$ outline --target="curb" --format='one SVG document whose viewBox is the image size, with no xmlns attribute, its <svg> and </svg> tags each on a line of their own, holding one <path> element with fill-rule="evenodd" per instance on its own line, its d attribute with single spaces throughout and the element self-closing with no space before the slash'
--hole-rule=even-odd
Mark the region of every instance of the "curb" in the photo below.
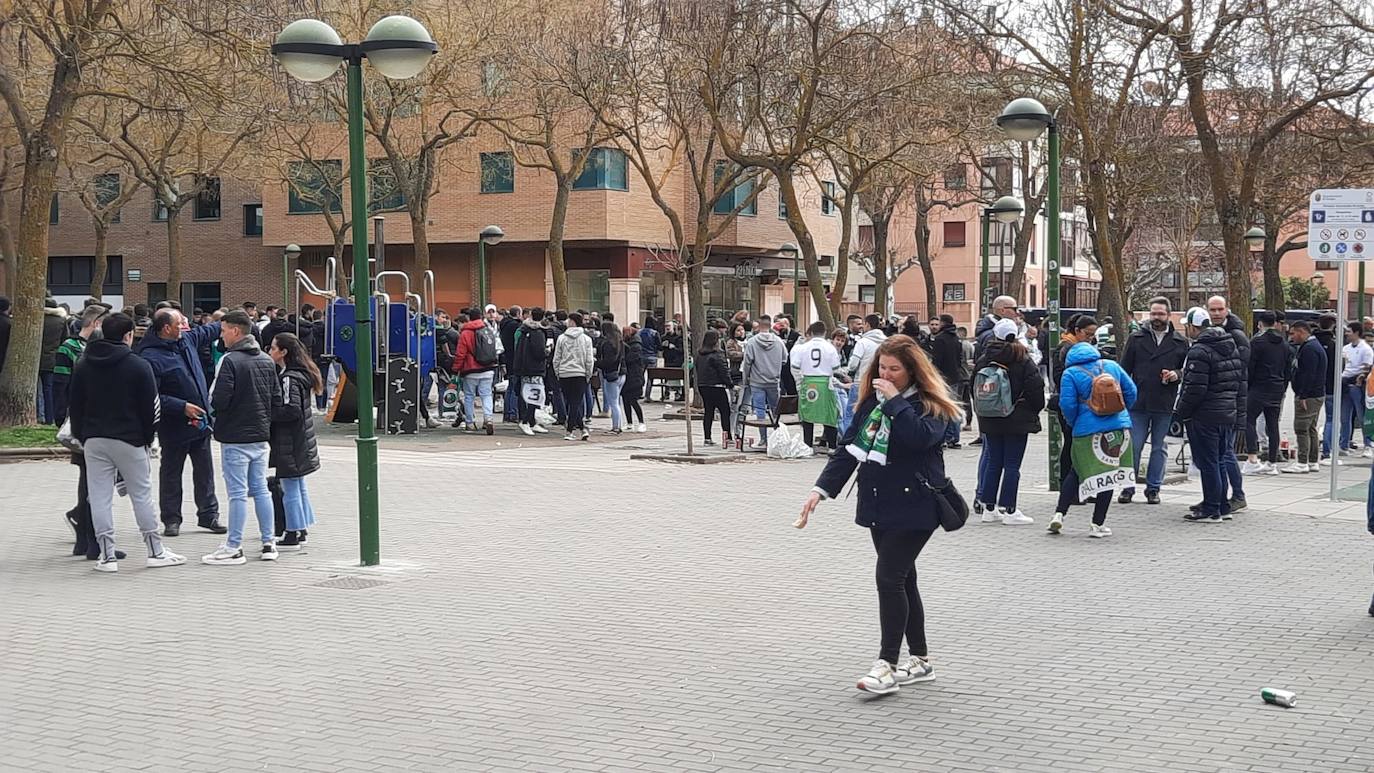
<svg viewBox="0 0 1374 773">
<path fill-rule="evenodd" d="M 745 461 L 750 457 L 743 454 L 702 455 L 698 454 L 690 456 L 684 453 L 642 453 L 629 455 L 630 460 L 636 460 L 657 461 L 675 463 L 698 464 L 712 464 Z"/>
<path fill-rule="evenodd" d="M 70 456 L 71 452 L 63 446 L 54 446 L 52 447 L 18 448 L 0 448 L 0 463 L 34 460 L 62 459 Z"/>
</svg>

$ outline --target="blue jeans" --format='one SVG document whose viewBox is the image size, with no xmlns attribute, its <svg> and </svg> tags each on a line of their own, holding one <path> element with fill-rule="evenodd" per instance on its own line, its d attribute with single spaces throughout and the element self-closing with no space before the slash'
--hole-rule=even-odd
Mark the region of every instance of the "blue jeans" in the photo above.
<svg viewBox="0 0 1374 773">
<path fill-rule="evenodd" d="M 1356 423 L 1362 423 L 1363 414 L 1364 392 L 1360 386 L 1355 385 L 1343 386 L 1341 410 L 1342 420 L 1340 438 L 1341 438 L 1340 449 L 1346 449 L 1351 447 L 1353 440 L 1353 428 Z M 1367 437 L 1364 444 L 1368 445 Z"/>
<path fill-rule="evenodd" d="M 507 380 L 507 386 L 503 402 L 503 420 L 509 422 L 518 421 L 521 402 L 521 380 L 520 376 L 508 375 Z"/>
<path fill-rule="evenodd" d="M 475 415 L 474 411 L 475 399 L 480 398 L 483 411 L 484 422 L 491 422 L 493 418 L 493 392 L 494 374 L 490 371 L 462 375 L 462 384 L 466 423 L 475 424 Z"/>
<path fill-rule="evenodd" d="M 947 423 L 943 438 L 944 443 L 953 443 L 960 441 L 960 432 L 962 425 L 961 420 L 957 419 Z"/>
<path fill-rule="evenodd" d="M 1221 459 L 1223 474 L 1229 483 L 1231 491 L 1230 496 L 1236 499 L 1245 499 L 1243 488 L 1243 478 L 1235 448 L 1236 431 L 1233 426 L 1228 437 L 1227 443 L 1223 450 Z"/>
<path fill-rule="evenodd" d="M 612 418 L 612 430 L 620 430 L 624 422 L 624 416 L 620 396 L 621 388 L 623 384 L 623 377 L 619 376 L 613 379 L 602 376 L 603 401 Z"/>
<path fill-rule="evenodd" d="M 1143 448 L 1148 437 L 1151 448 L 1149 463 L 1147 469 L 1145 489 L 1147 493 L 1157 493 L 1162 486 L 1164 473 L 1167 463 L 1167 454 L 1166 439 L 1172 417 L 1170 413 L 1131 411 L 1130 415 L 1132 422 L 1132 440 L 1134 456 L 1134 472 L 1131 486 L 1124 490 L 1133 492 L 1135 479 L 1139 474 Z"/>
<path fill-rule="evenodd" d="M 315 524 L 315 519 L 313 509 L 308 494 L 305 477 L 282 478 L 278 479 L 282 487 L 285 515 L 286 529 L 290 531 L 298 531 L 307 529 Z"/>
<path fill-rule="evenodd" d="M 53 372 L 39 372 L 37 416 L 40 424 L 54 424 L 55 409 L 53 385 Z"/>
<path fill-rule="evenodd" d="M 1199 469 L 1203 492 L 1202 512 L 1206 515 L 1222 515 L 1228 511 L 1228 499 L 1226 495 L 1227 478 L 1222 461 L 1226 448 L 1232 444 L 1233 430 L 1228 426 L 1205 424 L 1191 420 L 1188 424 L 1188 436 L 1194 463 Z"/>
<path fill-rule="evenodd" d="M 987 507 L 1000 506 L 1008 512 L 1015 512 L 1020 478 L 1020 470 L 1027 444 L 1028 435 L 996 435 L 988 434 L 983 436 L 984 440 L 979 469 L 981 482 L 978 487 L 981 493 L 982 500 Z"/>
<path fill-rule="evenodd" d="M 1331 446 L 1333 422 L 1333 396 L 1327 395 L 1325 398 L 1325 424 L 1322 439 L 1321 456 L 1324 458 L 1331 455 Z"/>
<path fill-rule="evenodd" d="M 988 466 L 987 435 L 980 433 L 979 438 L 981 442 L 980 447 L 980 454 L 977 466 L 976 475 L 975 501 L 982 502 L 995 501 L 996 491 L 984 498 Z M 1066 437 L 1066 443 L 1071 439 Z"/>
<path fill-rule="evenodd" d="M 765 419 L 769 410 L 776 411 L 779 398 L 779 388 L 777 384 L 769 386 L 748 386 L 751 404 L 758 419 Z M 760 438 L 762 443 L 767 444 L 767 429 L 760 426 Z"/>
<path fill-rule="evenodd" d="M 843 437 L 853 420 L 854 405 L 850 401 L 850 394 L 857 392 L 857 385 L 851 385 L 850 389 L 844 392 L 836 391 L 836 400 L 839 407 L 839 415 L 837 432 L 839 437 Z"/>
<path fill-rule="evenodd" d="M 235 549 L 241 545 L 246 521 L 248 500 L 252 498 L 263 544 L 272 544 L 274 539 L 274 512 L 272 500 L 267 484 L 267 468 L 270 446 L 267 442 L 239 444 L 222 444 L 222 468 L 229 500 L 229 517 L 226 545 Z"/>
</svg>

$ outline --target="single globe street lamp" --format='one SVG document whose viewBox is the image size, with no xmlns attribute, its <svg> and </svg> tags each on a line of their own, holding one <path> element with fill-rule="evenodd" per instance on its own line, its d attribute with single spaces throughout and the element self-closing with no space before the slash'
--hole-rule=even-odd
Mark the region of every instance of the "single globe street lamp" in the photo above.
<svg viewBox="0 0 1374 773">
<path fill-rule="evenodd" d="M 290 261 L 293 259 L 298 259 L 301 253 L 301 249 L 297 244 L 291 243 L 284 248 L 283 255 L 283 295 L 282 304 L 283 308 L 289 308 L 290 292 Z"/>
<path fill-rule="evenodd" d="M 1245 232 L 1244 239 L 1248 247 L 1252 251 L 1262 250 L 1265 246 L 1266 236 L 1264 229 L 1258 226 L 1253 226 Z"/>
<path fill-rule="evenodd" d="M 1048 130 L 1047 209 L 1048 274 L 1045 291 L 1048 328 L 1049 376 L 1053 384 L 1058 376 L 1054 371 L 1053 356 L 1059 345 L 1060 315 L 1060 246 L 1061 210 L 1059 177 L 1060 173 L 1060 144 L 1058 128 L 1053 114 L 1038 100 L 1026 97 L 1010 101 L 994 121 L 1009 139 L 1020 142 L 1029 142 L 1037 139 Z M 1058 492 L 1061 479 L 1059 465 L 1060 451 L 1063 440 L 1060 424 L 1051 420 L 1048 433 L 1049 448 L 1050 490 Z"/>
<path fill-rule="evenodd" d="M 478 307 L 485 309 L 488 296 L 488 278 L 486 256 L 486 247 L 498 245 L 505 236 L 504 232 L 498 225 L 488 225 L 479 232 L 478 247 Z"/>
<path fill-rule="evenodd" d="M 439 49 L 424 26 L 408 16 L 387 16 L 374 24 L 361 44 L 345 44 L 332 26 L 315 19 L 300 19 L 284 27 L 270 51 L 290 76 L 309 83 L 330 79 L 343 63 L 347 73 L 346 95 L 348 119 L 350 208 L 356 218 L 367 212 L 367 202 L 362 63 L 366 58 L 377 71 L 389 79 L 408 79 L 420 73 Z M 353 230 L 353 296 L 356 316 L 354 341 L 357 364 L 357 399 L 358 419 L 357 452 L 360 542 L 360 560 L 365 567 L 380 563 L 377 452 L 373 395 L 373 335 L 367 229 L 356 226 Z"/>
<path fill-rule="evenodd" d="M 779 247 L 779 251 L 785 254 L 790 254 L 794 262 L 793 280 L 794 288 L 794 307 L 793 314 L 800 319 L 799 292 L 799 275 L 800 249 L 798 245 L 792 242 L 788 242 Z"/>
</svg>

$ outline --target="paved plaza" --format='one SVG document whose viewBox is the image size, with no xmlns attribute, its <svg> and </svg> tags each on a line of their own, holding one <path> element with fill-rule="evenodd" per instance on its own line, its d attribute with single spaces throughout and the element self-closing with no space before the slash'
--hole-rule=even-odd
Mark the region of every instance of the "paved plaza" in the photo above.
<svg viewBox="0 0 1374 773">
<path fill-rule="evenodd" d="M 853 689 L 877 652 L 872 546 L 853 520 L 853 502 L 823 504 L 805 532 L 790 527 L 820 460 L 677 465 L 628 459 L 635 451 L 680 449 L 681 423 L 653 422 L 653 433 L 581 443 L 525 438 L 503 426 L 493 438 L 442 433 L 382 440 L 382 569 L 358 571 L 354 470 L 350 441 L 336 430 L 325 433 L 322 471 L 308 480 L 320 521 L 304 552 L 231 568 L 197 564 L 219 538 L 190 527 L 170 545 L 193 560 L 185 567 L 145 570 L 126 500 L 115 516 L 129 559 L 118 575 L 100 575 L 67 554 L 71 539 L 61 515 L 73 502 L 77 469 L 59 461 L 0 465 L 0 642 L 0 769 L 20 771 L 1186 771 L 1362 771 L 1374 769 L 1374 618 L 1367 616 L 1374 540 L 1363 527 L 1363 505 L 1325 502 L 1325 477 L 1285 476 L 1255 482 L 1248 511 L 1226 525 L 1183 523 L 1197 483 L 1166 487 L 1163 506 L 1112 506 L 1112 539 L 1086 539 L 1087 511 L 1076 507 L 1061 538 L 1043 532 L 1053 502 L 1045 488 L 1044 435 L 1035 436 L 1023 486 L 1023 509 L 1038 519 L 1032 527 L 980 526 L 936 536 L 919 562 L 937 679 L 879 699 Z M 963 490 L 971 494 L 976 448 L 947 452 L 947 465 Z M 1297 708 L 1266 706 L 1257 694 L 1266 685 L 1298 692 Z M 1368 467 L 1348 467 L 1350 484 L 1365 480 Z"/>
</svg>

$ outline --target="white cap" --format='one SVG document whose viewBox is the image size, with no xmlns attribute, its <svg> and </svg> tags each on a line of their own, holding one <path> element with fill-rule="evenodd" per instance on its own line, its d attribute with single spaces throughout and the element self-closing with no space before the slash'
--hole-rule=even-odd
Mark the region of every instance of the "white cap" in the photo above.
<svg viewBox="0 0 1374 773">
<path fill-rule="evenodd" d="M 1192 307 L 1186 313 L 1184 317 L 1184 323 L 1196 327 L 1202 327 L 1209 323 L 1210 319 L 1207 311 L 1200 307 Z"/>
<path fill-rule="evenodd" d="M 497 307 L 493 304 L 487 304 L 484 309 L 484 312 L 488 312 L 497 311 Z"/>
<path fill-rule="evenodd" d="M 1014 320 L 1007 318 L 999 320 L 993 327 L 993 337 L 998 340 L 1005 340 L 1010 337 L 1018 335 L 1019 331 L 1018 325 Z"/>
</svg>

